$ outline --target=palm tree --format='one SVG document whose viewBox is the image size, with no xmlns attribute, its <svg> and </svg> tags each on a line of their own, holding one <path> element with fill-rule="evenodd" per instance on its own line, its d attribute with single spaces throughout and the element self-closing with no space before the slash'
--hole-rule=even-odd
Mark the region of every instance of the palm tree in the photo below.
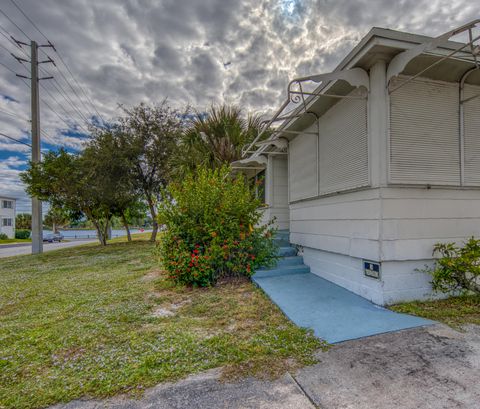
<svg viewBox="0 0 480 409">
<path fill-rule="evenodd" d="M 191 125 L 181 136 L 175 168 L 181 173 L 192 170 L 199 166 L 207 166 L 213 168 L 241 159 L 243 147 L 253 141 L 260 131 L 261 117 L 257 115 L 245 115 L 239 107 L 229 105 L 213 106 L 205 113 L 196 113 Z"/>
</svg>

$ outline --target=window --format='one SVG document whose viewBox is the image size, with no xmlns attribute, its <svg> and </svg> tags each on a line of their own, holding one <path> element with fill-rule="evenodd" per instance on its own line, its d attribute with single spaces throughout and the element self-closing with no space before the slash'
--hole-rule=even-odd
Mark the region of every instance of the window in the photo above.
<svg viewBox="0 0 480 409">
<path fill-rule="evenodd" d="M 10 218 L 4 218 L 3 221 L 3 226 L 6 227 L 11 227 L 12 225 L 12 219 Z"/>
<path fill-rule="evenodd" d="M 13 207 L 13 202 L 8 200 L 3 200 L 2 205 L 3 209 L 4 208 L 12 209 Z"/>
</svg>

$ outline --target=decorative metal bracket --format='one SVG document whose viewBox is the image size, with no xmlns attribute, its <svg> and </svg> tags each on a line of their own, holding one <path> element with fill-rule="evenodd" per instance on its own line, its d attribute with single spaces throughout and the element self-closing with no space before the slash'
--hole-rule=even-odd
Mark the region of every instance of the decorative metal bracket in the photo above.
<svg viewBox="0 0 480 409">
<path fill-rule="evenodd" d="M 476 64 L 478 66 L 477 56 L 478 54 L 477 50 L 478 46 L 474 46 L 474 42 L 478 40 L 480 36 L 474 38 L 471 30 L 480 23 L 480 19 L 476 19 L 462 26 L 443 34 L 424 43 L 418 45 L 395 56 L 388 65 L 387 74 L 387 85 L 395 77 L 397 77 L 406 67 L 411 60 L 420 55 L 435 50 L 443 45 L 452 37 L 463 32 L 469 31 L 469 41 L 424 69 L 399 85 L 390 90 L 391 93 L 413 79 L 419 76 L 434 66 L 460 52 L 465 52 L 464 49 L 470 48 L 470 52 L 473 57 Z"/>
<path fill-rule="evenodd" d="M 290 81 L 287 87 L 287 98 L 271 119 L 262 122 L 260 132 L 254 140 L 246 147 L 242 151 L 242 157 L 251 152 L 252 147 L 259 145 L 258 141 L 265 132 L 275 122 L 284 121 L 297 118 L 304 114 L 312 114 L 316 116 L 315 113 L 307 111 L 307 103 L 305 96 L 313 98 L 323 97 L 338 98 L 361 99 L 366 99 L 366 96 L 339 95 L 318 93 L 306 92 L 303 89 L 302 84 L 306 82 L 325 83 L 333 81 L 342 80 L 357 88 L 364 87 L 368 92 L 369 88 L 369 77 L 366 71 L 361 68 L 354 68 L 343 70 L 297 78 Z M 299 113 L 297 107 L 281 115 L 290 103 L 297 104 L 303 103 L 303 113 Z M 267 141 L 275 140 L 275 130 L 273 134 Z M 293 89 L 295 85 L 299 89 Z M 272 145 L 266 143 L 261 145 Z"/>
</svg>

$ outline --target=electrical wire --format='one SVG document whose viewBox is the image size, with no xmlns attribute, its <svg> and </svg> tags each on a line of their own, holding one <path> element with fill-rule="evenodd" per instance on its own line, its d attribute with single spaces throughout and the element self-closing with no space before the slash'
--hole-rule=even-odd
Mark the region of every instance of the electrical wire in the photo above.
<svg viewBox="0 0 480 409">
<path fill-rule="evenodd" d="M 23 144 L 30 147 L 30 148 L 32 147 L 31 145 L 27 143 L 17 139 L 5 134 L 0 132 L 0 135 L 9 139 L 18 143 Z"/>
</svg>

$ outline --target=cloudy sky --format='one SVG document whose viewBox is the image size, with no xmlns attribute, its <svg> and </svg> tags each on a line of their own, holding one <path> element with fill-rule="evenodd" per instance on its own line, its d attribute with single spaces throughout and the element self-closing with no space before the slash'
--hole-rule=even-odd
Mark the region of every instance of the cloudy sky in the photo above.
<svg viewBox="0 0 480 409">
<path fill-rule="evenodd" d="M 41 81 L 42 149 L 47 150 L 62 146 L 73 150 L 80 149 L 87 122 L 116 117 L 119 113 L 118 104 L 133 105 L 141 102 L 154 103 L 168 97 L 173 105 L 190 104 L 200 110 L 213 103 L 227 102 L 241 105 L 250 111 L 270 112 L 281 103 L 288 80 L 294 77 L 330 71 L 373 25 L 429 35 L 437 35 L 467 21 L 480 17 L 480 3 L 468 0 L 146 0 L 0 0 L 0 132 L 23 142 L 29 143 L 29 88 L 14 72 L 28 76 L 28 70 L 15 60 L 10 53 L 26 58 L 27 47 L 20 51 L 9 38 L 10 34 L 20 41 L 28 42 L 30 38 L 44 44 L 47 37 L 56 47 L 58 54 L 47 48 L 43 49 L 58 65 L 42 64 L 43 76 L 53 75 L 56 79 Z M 0 194 L 19 198 L 18 211 L 30 211 L 30 206 L 18 177 L 20 171 L 25 168 L 30 152 L 29 147 L 0 135 Z M 19 9 L 20 7 L 43 34 L 37 30 Z"/>
</svg>

